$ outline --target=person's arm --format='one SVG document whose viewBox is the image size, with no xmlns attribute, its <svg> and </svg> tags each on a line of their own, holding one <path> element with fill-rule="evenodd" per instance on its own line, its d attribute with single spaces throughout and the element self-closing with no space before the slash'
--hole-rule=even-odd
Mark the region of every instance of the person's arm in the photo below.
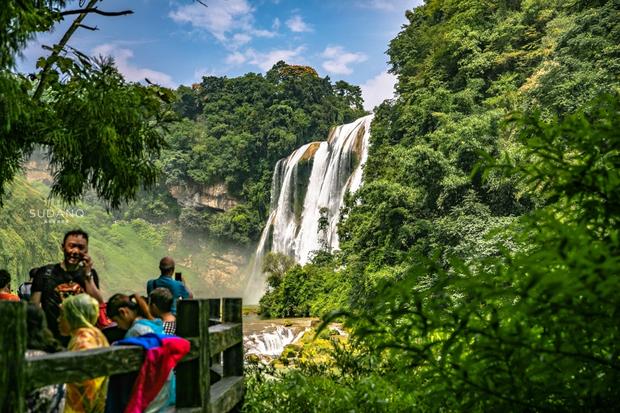
<svg viewBox="0 0 620 413">
<path fill-rule="evenodd" d="M 83 258 L 84 266 L 84 281 L 85 289 L 86 293 L 97 300 L 99 304 L 105 303 L 103 297 L 94 280 L 93 273 L 94 272 L 92 259 L 89 255 L 85 254 Z"/>
<path fill-rule="evenodd" d="M 30 302 L 40 307 L 41 303 L 42 294 L 44 279 L 44 274 L 38 274 L 34 278 L 31 287 L 31 293 Z M 42 269 L 37 270 L 42 272 Z M 41 267 L 44 268 L 46 267 Z"/>
<path fill-rule="evenodd" d="M 41 306 L 41 291 L 35 291 L 37 292 L 33 292 L 30 299 L 30 303 L 37 304 L 35 305 Z"/>
<path fill-rule="evenodd" d="M 184 290 L 184 294 L 183 292 L 182 298 L 187 299 L 187 298 L 191 299 L 193 298 L 193 294 L 187 285 L 184 278 L 182 283 Z"/>
<path fill-rule="evenodd" d="M 91 274 L 87 272 L 84 277 L 85 290 L 87 294 L 96 299 L 99 304 L 105 303 L 103 297 L 100 291 L 97 287 Z"/>
</svg>

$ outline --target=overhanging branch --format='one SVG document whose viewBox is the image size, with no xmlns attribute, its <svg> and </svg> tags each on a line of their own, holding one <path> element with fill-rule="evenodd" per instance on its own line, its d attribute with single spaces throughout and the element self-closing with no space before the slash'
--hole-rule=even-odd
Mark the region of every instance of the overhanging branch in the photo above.
<svg viewBox="0 0 620 413">
<path fill-rule="evenodd" d="M 132 14 L 135 13 L 131 10 L 126 10 L 115 12 L 109 12 L 101 10 L 96 7 L 86 7 L 88 8 L 70 10 L 64 11 L 59 13 L 60 16 L 65 16 L 79 14 L 85 13 L 83 14 L 93 13 L 105 16 L 119 16 Z"/>
<path fill-rule="evenodd" d="M 99 10 L 95 5 L 100 0 L 89 0 L 89 1 L 85 8 L 69 10 L 58 13 L 62 17 L 70 15 L 78 15 L 71 25 L 65 33 L 59 43 L 53 46 L 51 55 L 50 55 L 40 73 L 40 79 L 33 95 L 35 101 L 39 99 L 46 85 L 48 76 L 53 64 L 53 60 L 52 57 L 57 56 L 62 52 L 73 34 L 79 27 L 82 27 L 91 30 L 97 30 L 97 28 L 84 25 L 82 22 L 89 13 L 93 13 L 105 16 L 117 16 L 133 14 L 133 10 L 127 10 L 115 12 L 110 12 Z"/>
<path fill-rule="evenodd" d="M 82 24 L 80 24 L 79 27 L 82 28 L 93 31 L 95 31 L 99 30 L 98 27 L 94 26 L 90 26 Z"/>
</svg>

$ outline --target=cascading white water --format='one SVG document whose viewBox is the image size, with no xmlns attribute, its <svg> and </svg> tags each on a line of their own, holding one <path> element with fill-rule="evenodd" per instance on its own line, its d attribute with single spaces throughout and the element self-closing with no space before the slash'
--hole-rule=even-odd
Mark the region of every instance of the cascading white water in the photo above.
<svg viewBox="0 0 620 413">
<path fill-rule="evenodd" d="M 262 234 L 255 254 L 251 266 L 250 278 L 244 292 L 243 302 L 247 304 L 255 304 L 259 302 L 260 297 L 264 294 L 265 286 L 265 281 L 262 277 L 257 275 L 262 274 L 262 260 L 266 251 L 266 245 L 269 233 L 267 229 Z M 270 228 L 275 217 L 275 211 L 271 211 L 266 227 Z"/>
<path fill-rule="evenodd" d="M 314 252 L 322 249 L 335 250 L 339 247 L 337 228 L 346 191 L 355 192 L 362 184 L 362 168 L 367 159 L 371 124 L 374 115 L 368 115 L 348 124 L 338 126 L 330 134 L 327 141 L 309 143 L 296 150 L 287 158 L 279 161 L 274 170 L 272 188 L 271 212 L 256 253 L 244 299 L 248 303 L 256 303 L 265 290 L 265 281 L 261 269 L 262 258 L 268 250 L 285 254 L 294 258 L 299 264 L 306 264 L 312 257 Z M 271 245 L 267 245 L 271 233 Z"/>
<path fill-rule="evenodd" d="M 310 260 L 313 252 L 325 248 L 331 251 L 339 248 L 339 242 L 337 232 L 337 227 L 340 217 L 340 210 L 344 203 L 344 196 L 347 191 L 354 192 L 361 186 L 362 168 L 367 158 L 370 134 L 370 126 L 373 115 L 369 115 L 349 124 L 339 126 L 334 131 L 327 142 L 323 142 L 314 157 L 314 162 L 304 203 L 302 216 L 295 239 L 295 253 L 294 257 L 299 264 L 304 264 Z M 320 218 L 325 220 L 325 229 L 320 229 L 319 224 Z M 277 248 L 274 241 L 271 251 L 286 252 Z M 276 219 L 275 226 L 279 225 Z"/>
<path fill-rule="evenodd" d="M 260 356 L 272 358 L 277 357 L 282 353 L 286 345 L 293 343 L 301 338 L 305 332 L 304 330 L 296 335 L 293 329 L 277 325 L 273 331 L 254 334 L 244 337 L 244 348 L 246 354 L 254 354 Z"/>
</svg>

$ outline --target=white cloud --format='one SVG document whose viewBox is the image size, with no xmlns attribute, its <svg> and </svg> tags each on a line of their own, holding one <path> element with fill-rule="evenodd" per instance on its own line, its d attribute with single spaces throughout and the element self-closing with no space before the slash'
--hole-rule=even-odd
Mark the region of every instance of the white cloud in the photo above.
<svg viewBox="0 0 620 413">
<path fill-rule="evenodd" d="M 404 10 L 411 9 L 423 3 L 421 0 L 414 1 L 412 5 L 411 0 L 366 0 L 356 3 L 361 7 L 374 9 L 378 10 L 389 11 L 402 10 L 404 13 Z"/>
<path fill-rule="evenodd" d="M 233 35 L 232 40 L 235 45 L 243 45 L 251 41 L 252 37 L 249 35 L 245 33 L 235 33 L 237 34 Z"/>
<path fill-rule="evenodd" d="M 295 15 L 286 21 L 287 28 L 288 27 L 291 31 L 296 32 L 310 32 L 313 30 L 311 26 L 305 22 L 303 20 L 301 16 L 299 15 Z"/>
<path fill-rule="evenodd" d="M 261 29 L 254 29 L 250 32 L 254 35 L 258 37 L 265 37 L 270 38 L 275 37 L 277 33 L 274 31 L 265 30 Z"/>
<path fill-rule="evenodd" d="M 250 4 L 248 0 L 208 0 L 208 7 L 196 2 L 181 6 L 169 13 L 169 18 L 178 23 L 187 23 L 199 30 L 205 30 L 221 42 L 233 49 L 251 41 L 253 37 L 274 37 L 276 32 L 255 27 L 254 22 L 254 14 L 255 10 Z"/>
<path fill-rule="evenodd" d="M 220 77 L 226 75 L 223 71 L 215 68 L 199 67 L 194 70 L 193 74 L 193 78 L 183 83 L 187 85 L 197 82 L 201 82 L 203 77 L 215 76 Z"/>
<path fill-rule="evenodd" d="M 219 40 L 226 41 L 226 33 L 237 29 L 246 27 L 250 22 L 253 10 L 246 0 L 209 0 L 208 7 L 196 2 L 182 6 L 168 14 L 176 23 L 188 23 L 197 28 L 205 29 Z"/>
<path fill-rule="evenodd" d="M 328 46 L 321 55 L 328 60 L 323 61 L 322 67 L 327 71 L 334 74 L 347 75 L 354 71 L 348 66 L 355 63 L 360 63 L 368 59 L 364 53 L 354 53 L 345 51 L 341 46 Z"/>
<path fill-rule="evenodd" d="M 278 31 L 281 25 L 281 22 L 279 18 L 277 17 L 276 17 L 273 22 L 272 27 L 273 31 L 274 30 Z"/>
<path fill-rule="evenodd" d="M 141 68 L 136 66 L 130 62 L 134 55 L 132 50 L 124 48 L 120 48 L 113 44 L 103 44 L 94 48 L 92 52 L 93 56 L 110 56 L 114 58 L 117 67 L 127 80 L 137 82 L 143 81 L 147 78 L 152 82 L 164 86 L 174 88 L 176 85 L 171 76 L 165 73 L 146 68 Z"/>
<path fill-rule="evenodd" d="M 386 99 L 390 99 L 394 97 L 394 87 L 397 81 L 397 77 L 385 71 L 370 79 L 361 85 L 362 93 L 364 100 L 364 108 L 367 110 L 371 110 L 376 106 L 383 102 Z"/>
<path fill-rule="evenodd" d="M 269 70 L 276 63 L 281 60 L 285 61 L 289 64 L 301 64 L 304 60 L 301 54 L 304 50 L 303 45 L 294 49 L 277 49 L 266 52 L 258 52 L 252 49 L 246 51 L 245 56 L 250 64 L 254 65 L 265 71 Z"/>
<path fill-rule="evenodd" d="M 239 65 L 244 63 L 247 59 L 245 55 L 239 52 L 234 52 L 236 53 L 229 54 L 226 58 L 226 60 L 225 60 L 227 64 Z"/>
</svg>

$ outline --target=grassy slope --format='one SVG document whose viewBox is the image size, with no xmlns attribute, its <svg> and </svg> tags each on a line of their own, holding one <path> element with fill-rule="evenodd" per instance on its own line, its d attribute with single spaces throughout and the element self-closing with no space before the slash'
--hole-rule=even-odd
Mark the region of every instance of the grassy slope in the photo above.
<svg viewBox="0 0 620 413">
<path fill-rule="evenodd" d="M 101 277 L 104 294 L 108 296 L 116 292 L 134 292 L 145 293 L 146 280 L 158 274 L 158 260 L 165 255 L 171 255 L 177 260 L 177 270 L 182 272 L 196 295 L 201 297 L 239 295 L 244 279 L 235 272 L 235 266 L 229 265 L 222 267 L 222 256 L 232 259 L 242 270 L 244 258 L 248 252 L 231 246 L 222 246 L 208 240 L 186 238 L 173 223 L 154 225 L 142 220 L 116 221 L 100 206 L 95 203 L 83 202 L 75 206 L 67 207 L 47 201 L 48 187 L 39 182 L 29 182 L 23 178 L 18 178 L 13 186 L 11 197 L 0 211 L 0 268 L 8 268 L 14 277 L 13 288 L 26 277 L 29 268 L 60 260 L 61 256 L 59 244 L 66 229 L 80 227 L 90 234 L 90 252 Z M 36 215 L 52 214 L 57 216 L 60 211 L 73 211 L 73 216 L 62 217 L 56 222 L 57 217 L 47 219 Z"/>
</svg>

